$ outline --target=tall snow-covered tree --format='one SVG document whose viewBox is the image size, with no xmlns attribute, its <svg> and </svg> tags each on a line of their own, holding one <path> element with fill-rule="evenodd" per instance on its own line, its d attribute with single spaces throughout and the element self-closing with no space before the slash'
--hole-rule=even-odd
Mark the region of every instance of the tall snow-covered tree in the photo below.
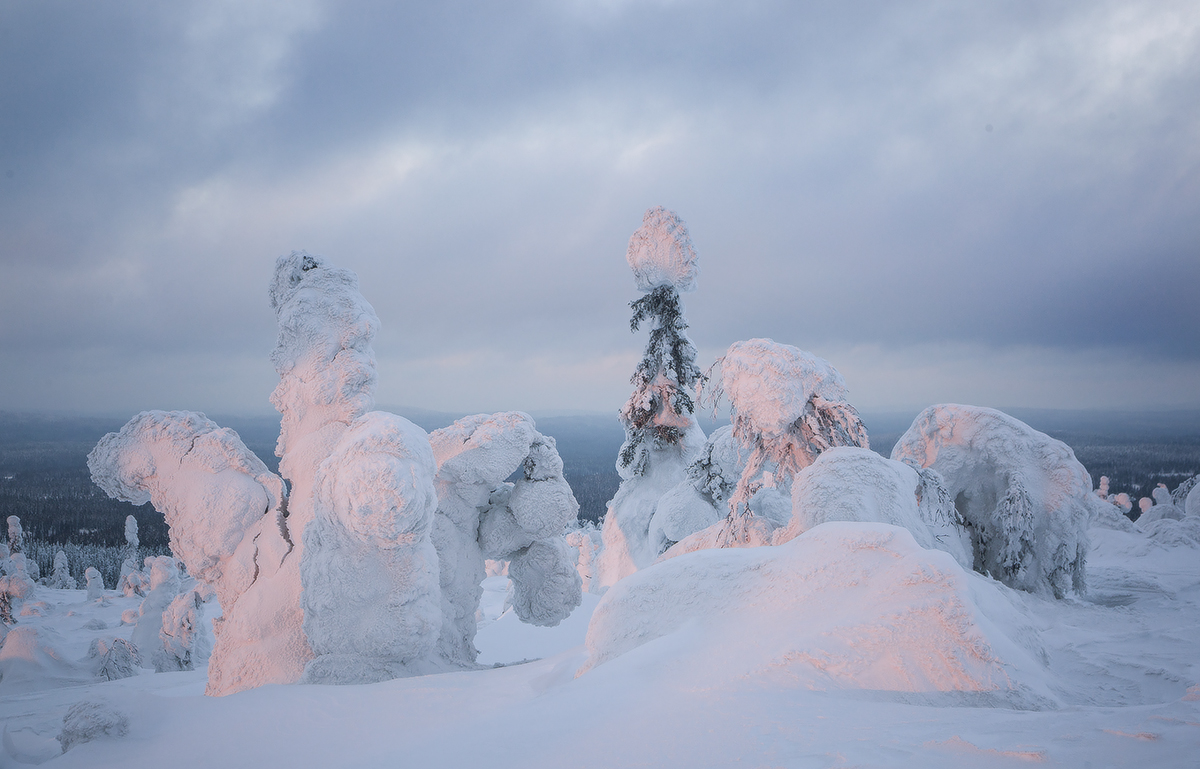
<svg viewBox="0 0 1200 769">
<path fill-rule="evenodd" d="M 650 332 L 644 355 L 630 379 L 635 389 L 619 414 L 626 436 L 616 462 L 623 482 L 610 504 L 604 527 L 604 551 L 600 563 L 601 583 L 607 585 L 651 563 L 658 554 L 649 541 L 649 525 L 660 497 L 685 478 L 686 469 L 703 446 L 704 436 L 695 419 L 694 389 L 701 373 L 695 362 L 696 350 L 688 336 L 680 294 L 695 290 L 698 271 L 697 255 L 685 224 L 675 213 L 658 206 L 645 212 L 642 226 L 631 237 L 626 255 L 638 288 L 645 295 L 632 303 L 631 330 L 636 332 L 645 324 Z"/>
</svg>

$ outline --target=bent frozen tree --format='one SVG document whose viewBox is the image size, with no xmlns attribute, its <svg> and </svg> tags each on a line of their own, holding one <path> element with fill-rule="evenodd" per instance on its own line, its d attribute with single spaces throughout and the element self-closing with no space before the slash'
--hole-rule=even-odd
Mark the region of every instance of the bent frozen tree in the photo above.
<svg viewBox="0 0 1200 769">
<path fill-rule="evenodd" d="M 660 550 L 650 541 L 651 522 L 661 497 L 686 478 L 686 469 L 702 448 L 705 437 L 695 418 L 694 389 L 701 373 L 695 363 L 696 350 L 688 336 L 680 293 L 694 291 L 699 270 L 696 253 L 685 224 L 675 213 L 658 206 L 645 212 L 642 225 L 630 238 L 626 257 L 643 297 L 632 303 L 631 331 L 637 331 L 644 322 L 649 325 L 649 337 L 644 354 L 631 379 L 635 389 L 619 414 L 626 435 L 616 465 L 623 482 L 608 506 L 603 528 L 604 549 L 599 562 L 600 583 L 606 586 L 653 562 Z"/>
<path fill-rule="evenodd" d="M 302 680 L 314 683 L 369 683 L 434 669 L 432 655 L 441 624 L 438 560 L 431 538 L 437 499 L 433 483 L 435 464 L 426 433 L 406 419 L 381 412 L 369 412 L 351 424 L 317 472 L 315 483 L 314 518 L 304 533 L 304 550 L 300 567 L 304 629 L 315 656 L 307 666 Z"/>
<path fill-rule="evenodd" d="M 562 465 L 553 438 L 539 434 L 532 418 L 520 411 L 469 416 L 429 435 L 437 467 L 436 485 L 438 504 L 433 539 L 439 558 L 442 616 L 442 627 L 438 642 L 438 654 L 451 665 L 472 666 L 477 656 L 474 641 L 485 559 L 511 560 L 509 574 L 519 599 L 513 604 L 522 621 L 553 626 L 569 615 L 582 599 L 582 582 L 576 570 L 574 553 L 565 545 L 564 532 L 577 515 L 579 506 L 562 474 Z M 519 470 L 521 475 L 512 483 L 506 480 Z"/>
<path fill-rule="evenodd" d="M 111 496 L 141 505 L 149 500 L 164 516 L 169 528 L 171 551 L 184 563 L 191 575 L 214 586 L 224 614 L 214 625 L 217 638 L 209 669 L 209 693 L 224 694 L 265 683 L 281 683 L 296 680 L 307 661 L 307 643 L 300 647 L 295 635 L 300 632 L 298 592 L 270 585 L 291 551 L 283 483 L 243 444 L 235 432 L 195 413 L 151 411 L 138 414 L 118 432 L 105 435 L 88 457 L 93 481 Z"/>
<path fill-rule="evenodd" d="M 727 515 L 723 521 L 686 537 L 668 551 L 670 556 L 712 547 L 739 547 L 769 544 L 775 530 L 791 521 L 791 480 L 800 470 L 811 465 L 822 452 L 838 446 L 869 448 L 867 433 L 855 409 L 848 403 L 845 383 L 839 372 L 826 361 L 798 348 L 761 338 L 734 343 L 713 367 L 721 369 L 714 383 L 702 394 L 715 408 L 726 395 L 731 408 L 732 435 L 741 450 L 746 452 L 736 486 L 729 495 Z"/>
<path fill-rule="evenodd" d="M 893 448 L 891 458 L 940 473 L 970 535 L 974 569 L 1020 590 L 1059 597 L 1085 588 L 1085 564 L 1088 547 L 1088 529 L 1096 506 L 1106 504 L 1093 495 L 1091 477 L 1068 446 L 1001 412 L 983 407 L 945 404 L 927 407 Z"/>
</svg>

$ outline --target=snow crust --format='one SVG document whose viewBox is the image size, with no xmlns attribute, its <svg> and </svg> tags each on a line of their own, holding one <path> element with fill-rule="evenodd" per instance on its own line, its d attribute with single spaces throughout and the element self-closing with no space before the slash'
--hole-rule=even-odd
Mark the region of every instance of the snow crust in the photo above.
<svg viewBox="0 0 1200 769">
<path fill-rule="evenodd" d="M 924 410 L 893 448 L 891 458 L 940 473 L 971 536 L 974 569 L 1025 591 L 1059 597 L 1084 590 L 1089 528 L 1097 506 L 1105 504 L 1093 495 L 1091 478 L 1068 446 L 1001 412 L 987 408 L 943 403 Z"/>
<path fill-rule="evenodd" d="M 695 291 L 699 269 L 697 255 L 686 226 L 676 213 L 659 206 L 648 209 L 643 216 L 643 225 L 630 237 L 626 257 L 634 274 L 638 291 L 649 292 L 661 286 L 670 286 L 681 292 Z"/>
</svg>

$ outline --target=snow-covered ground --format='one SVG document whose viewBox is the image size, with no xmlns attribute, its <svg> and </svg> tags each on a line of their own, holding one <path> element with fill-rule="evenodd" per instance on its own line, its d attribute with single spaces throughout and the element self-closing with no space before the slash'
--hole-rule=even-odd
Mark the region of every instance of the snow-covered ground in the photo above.
<svg viewBox="0 0 1200 769">
<path fill-rule="evenodd" d="M 847 642 L 832 625 L 796 613 L 760 611 L 702 614 L 577 676 L 589 658 L 584 637 L 600 599 L 590 595 L 568 619 L 554 629 L 522 625 L 505 603 L 506 577 L 485 579 L 476 641 L 483 669 L 352 686 L 271 685 L 221 698 L 204 697 L 206 670 L 143 674 L 116 681 L 95 683 L 87 653 L 93 639 L 130 635 L 120 616 L 140 602 L 111 592 L 103 602 L 87 601 L 85 591 L 39 588 L 40 614 L 29 603 L 0 651 L 0 720 L 3 724 L 2 768 L 40 762 L 62 767 L 502 767 L 837 767 L 1001 767 L 1034 763 L 1072 767 L 1185 767 L 1200 763 L 1200 551 L 1185 544 L 1166 548 L 1140 533 L 1094 528 L 1089 559 L 1087 598 L 1049 599 L 1015 591 L 989 580 L 964 574 L 986 635 L 1038 652 L 1009 670 L 1049 696 L 1004 701 L 956 694 L 871 689 L 800 671 L 795 654 L 785 665 L 748 665 L 748 655 L 788 637 L 790 622 L 811 656 L 823 637 L 844 656 Z M 57 739 L 69 707 L 83 701 L 101 702 L 128 718 L 127 733 L 76 744 L 64 754 Z M 678 572 L 689 558 L 763 560 L 750 551 L 708 551 L 661 564 Z M 772 550 L 802 554 L 804 538 Z M 930 561 L 952 571 L 953 563 L 936 552 Z M 644 587 L 659 566 L 638 573 Z"/>
</svg>

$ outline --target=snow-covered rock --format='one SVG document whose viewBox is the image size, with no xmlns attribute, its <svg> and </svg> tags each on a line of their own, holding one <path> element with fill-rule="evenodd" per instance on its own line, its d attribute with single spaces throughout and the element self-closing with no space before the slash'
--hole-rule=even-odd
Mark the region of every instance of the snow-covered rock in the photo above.
<svg viewBox="0 0 1200 769">
<path fill-rule="evenodd" d="M 303 587 L 304 629 L 315 656 L 305 670 L 303 681 L 318 683 L 369 683 L 412 672 L 428 672 L 441 623 L 438 557 L 430 538 L 438 502 L 434 486 L 435 463 L 426 433 L 404 418 L 381 412 L 371 412 L 355 420 L 317 471 L 314 519 L 305 532 L 305 547 L 300 570 Z"/>
<path fill-rule="evenodd" d="M 970 703 L 1023 707 L 1050 707 L 1055 698 L 1046 685 L 1048 674 L 1033 650 L 1020 644 L 1001 627 L 1033 644 L 1020 609 L 1003 587 L 963 570 L 948 553 L 921 548 L 906 529 L 882 524 L 835 522 L 820 525 L 778 547 L 706 550 L 671 559 L 621 581 L 604 595 L 594 614 L 587 635 L 588 659 L 578 675 L 615 662 L 639 647 L 657 644 L 669 652 L 657 657 L 688 673 L 692 685 L 704 688 L 742 679 L 787 680 L 790 687 L 832 690 L 862 690 L 932 696 L 949 692 Z"/>
<path fill-rule="evenodd" d="M 1061 596 L 1084 589 L 1088 534 L 1096 501 L 1090 477 L 1068 446 L 997 410 L 979 407 L 947 404 L 927 407 L 893 448 L 891 458 L 940 473 L 971 536 L 974 568 L 1010 586 L 1038 594 Z"/>
</svg>

